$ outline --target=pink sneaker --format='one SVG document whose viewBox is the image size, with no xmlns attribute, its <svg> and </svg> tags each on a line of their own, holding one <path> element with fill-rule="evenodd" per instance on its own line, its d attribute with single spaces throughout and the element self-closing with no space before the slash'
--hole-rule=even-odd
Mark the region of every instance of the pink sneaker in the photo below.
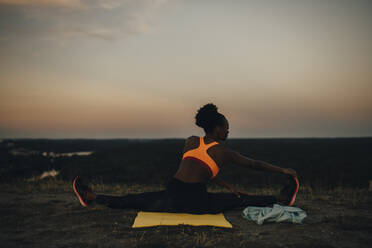
<svg viewBox="0 0 372 248">
<path fill-rule="evenodd" d="M 78 177 L 80 176 L 76 176 L 73 181 L 72 186 L 74 191 L 80 202 L 82 206 L 86 207 L 93 201 L 87 199 L 87 195 L 88 193 L 92 193 L 93 194 L 92 190 L 87 186 L 82 183 L 80 178 Z"/>
<path fill-rule="evenodd" d="M 288 197 L 287 199 L 288 199 L 286 203 L 289 205 L 287 206 L 291 206 L 294 204 L 299 188 L 299 182 L 297 177 L 289 176 L 288 175 L 288 180 L 286 185 L 283 188 L 280 193 L 282 195 L 284 195 Z"/>
</svg>

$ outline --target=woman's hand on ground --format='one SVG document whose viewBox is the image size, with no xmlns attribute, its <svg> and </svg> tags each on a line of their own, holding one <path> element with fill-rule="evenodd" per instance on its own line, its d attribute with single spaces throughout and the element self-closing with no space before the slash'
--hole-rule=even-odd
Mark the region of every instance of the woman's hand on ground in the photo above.
<svg viewBox="0 0 372 248">
<path fill-rule="evenodd" d="M 294 177 L 297 177 L 297 175 L 296 171 L 290 168 L 283 168 L 283 172 L 282 170 L 283 174 L 285 174 L 290 175 Z"/>
</svg>

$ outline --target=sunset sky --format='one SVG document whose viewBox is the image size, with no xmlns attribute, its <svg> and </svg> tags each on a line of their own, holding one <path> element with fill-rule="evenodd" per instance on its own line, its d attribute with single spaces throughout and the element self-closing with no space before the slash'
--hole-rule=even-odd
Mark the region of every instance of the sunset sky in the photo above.
<svg viewBox="0 0 372 248">
<path fill-rule="evenodd" d="M 0 138 L 170 138 L 204 134 L 194 123 L 194 115 L 199 107 L 210 102 L 215 103 L 230 122 L 230 136 L 234 138 L 305 137 L 349 137 L 372 136 L 372 1 L 295 0 L 291 1 L 177 0 L 0 0 Z"/>
</svg>

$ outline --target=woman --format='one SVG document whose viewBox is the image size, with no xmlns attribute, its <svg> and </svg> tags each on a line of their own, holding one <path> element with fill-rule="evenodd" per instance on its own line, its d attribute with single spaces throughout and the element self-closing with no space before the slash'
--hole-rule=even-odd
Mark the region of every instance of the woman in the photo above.
<svg viewBox="0 0 372 248">
<path fill-rule="evenodd" d="M 298 182 L 296 173 L 293 169 L 281 168 L 264 162 L 251 159 L 218 143 L 218 141 L 227 139 L 229 127 L 229 124 L 225 116 L 218 112 L 217 107 L 211 103 L 205 105 L 199 109 L 196 115 L 196 125 L 204 129 L 205 133 L 204 137 L 192 136 L 186 139 L 185 145 L 183 151 L 183 157 L 178 170 L 168 184 L 165 191 L 149 192 L 138 194 L 130 194 L 123 196 L 117 196 L 97 195 L 81 182 L 80 178 L 76 177 L 73 182 L 73 189 L 81 204 L 85 207 L 92 203 L 100 204 L 115 208 L 130 208 L 148 211 L 175 212 L 195 213 L 199 214 L 206 213 L 216 213 L 237 208 L 249 206 L 267 206 L 277 203 L 292 205 L 298 190 Z M 235 164 L 254 169 L 281 173 L 289 175 L 289 182 L 282 190 L 278 196 L 265 196 L 249 195 L 238 192 L 231 186 L 220 179 L 216 177 L 221 168 L 228 164 Z M 229 189 L 233 193 L 209 193 L 206 189 L 206 182 L 213 181 Z"/>
</svg>

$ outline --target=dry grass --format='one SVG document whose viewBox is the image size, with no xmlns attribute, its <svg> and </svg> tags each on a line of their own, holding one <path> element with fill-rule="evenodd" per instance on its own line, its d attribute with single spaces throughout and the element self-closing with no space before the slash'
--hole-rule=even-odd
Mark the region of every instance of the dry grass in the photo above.
<svg viewBox="0 0 372 248">
<path fill-rule="evenodd" d="M 226 218 L 233 224 L 233 229 L 227 229 L 211 227 L 193 227 L 185 225 L 174 227 L 163 226 L 143 229 L 131 229 L 137 211 L 131 210 L 124 211 L 95 206 L 88 209 L 82 208 L 72 192 L 71 182 L 61 180 L 57 178 L 32 182 L 22 180 L 12 183 L 0 183 L 1 202 L 0 208 L 3 218 L 0 233 L 10 233 L 4 237 L 3 247 L 27 247 L 28 241 L 32 245 L 28 247 L 39 247 L 46 243 L 51 247 L 186 247 L 316 247 L 370 247 L 371 239 L 369 233 L 371 229 L 370 207 L 371 195 L 366 189 L 359 189 L 343 187 L 337 187 L 330 189 L 314 188 L 303 184 L 297 197 L 299 207 L 307 211 L 309 216 L 303 225 L 294 225 L 286 223 L 259 226 L 242 218 L 240 210 L 225 213 Z M 96 182 L 89 185 L 98 193 L 123 195 L 129 193 L 136 193 L 165 189 L 160 185 L 144 185 L 106 184 Z M 277 187 L 247 188 L 241 185 L 235 185 L 238 189 L 257 194 L 274 194 L 279 191 Z M 219 187 L 211 186 L 210 191 L 222 191 Z M 289 242 L 287 238 L 289 232 L 294 235 Z M 345 231 L 351 233 L 345 236 Z M 358 204 L 363 202 L 368 204 Z"/>
</svg>

